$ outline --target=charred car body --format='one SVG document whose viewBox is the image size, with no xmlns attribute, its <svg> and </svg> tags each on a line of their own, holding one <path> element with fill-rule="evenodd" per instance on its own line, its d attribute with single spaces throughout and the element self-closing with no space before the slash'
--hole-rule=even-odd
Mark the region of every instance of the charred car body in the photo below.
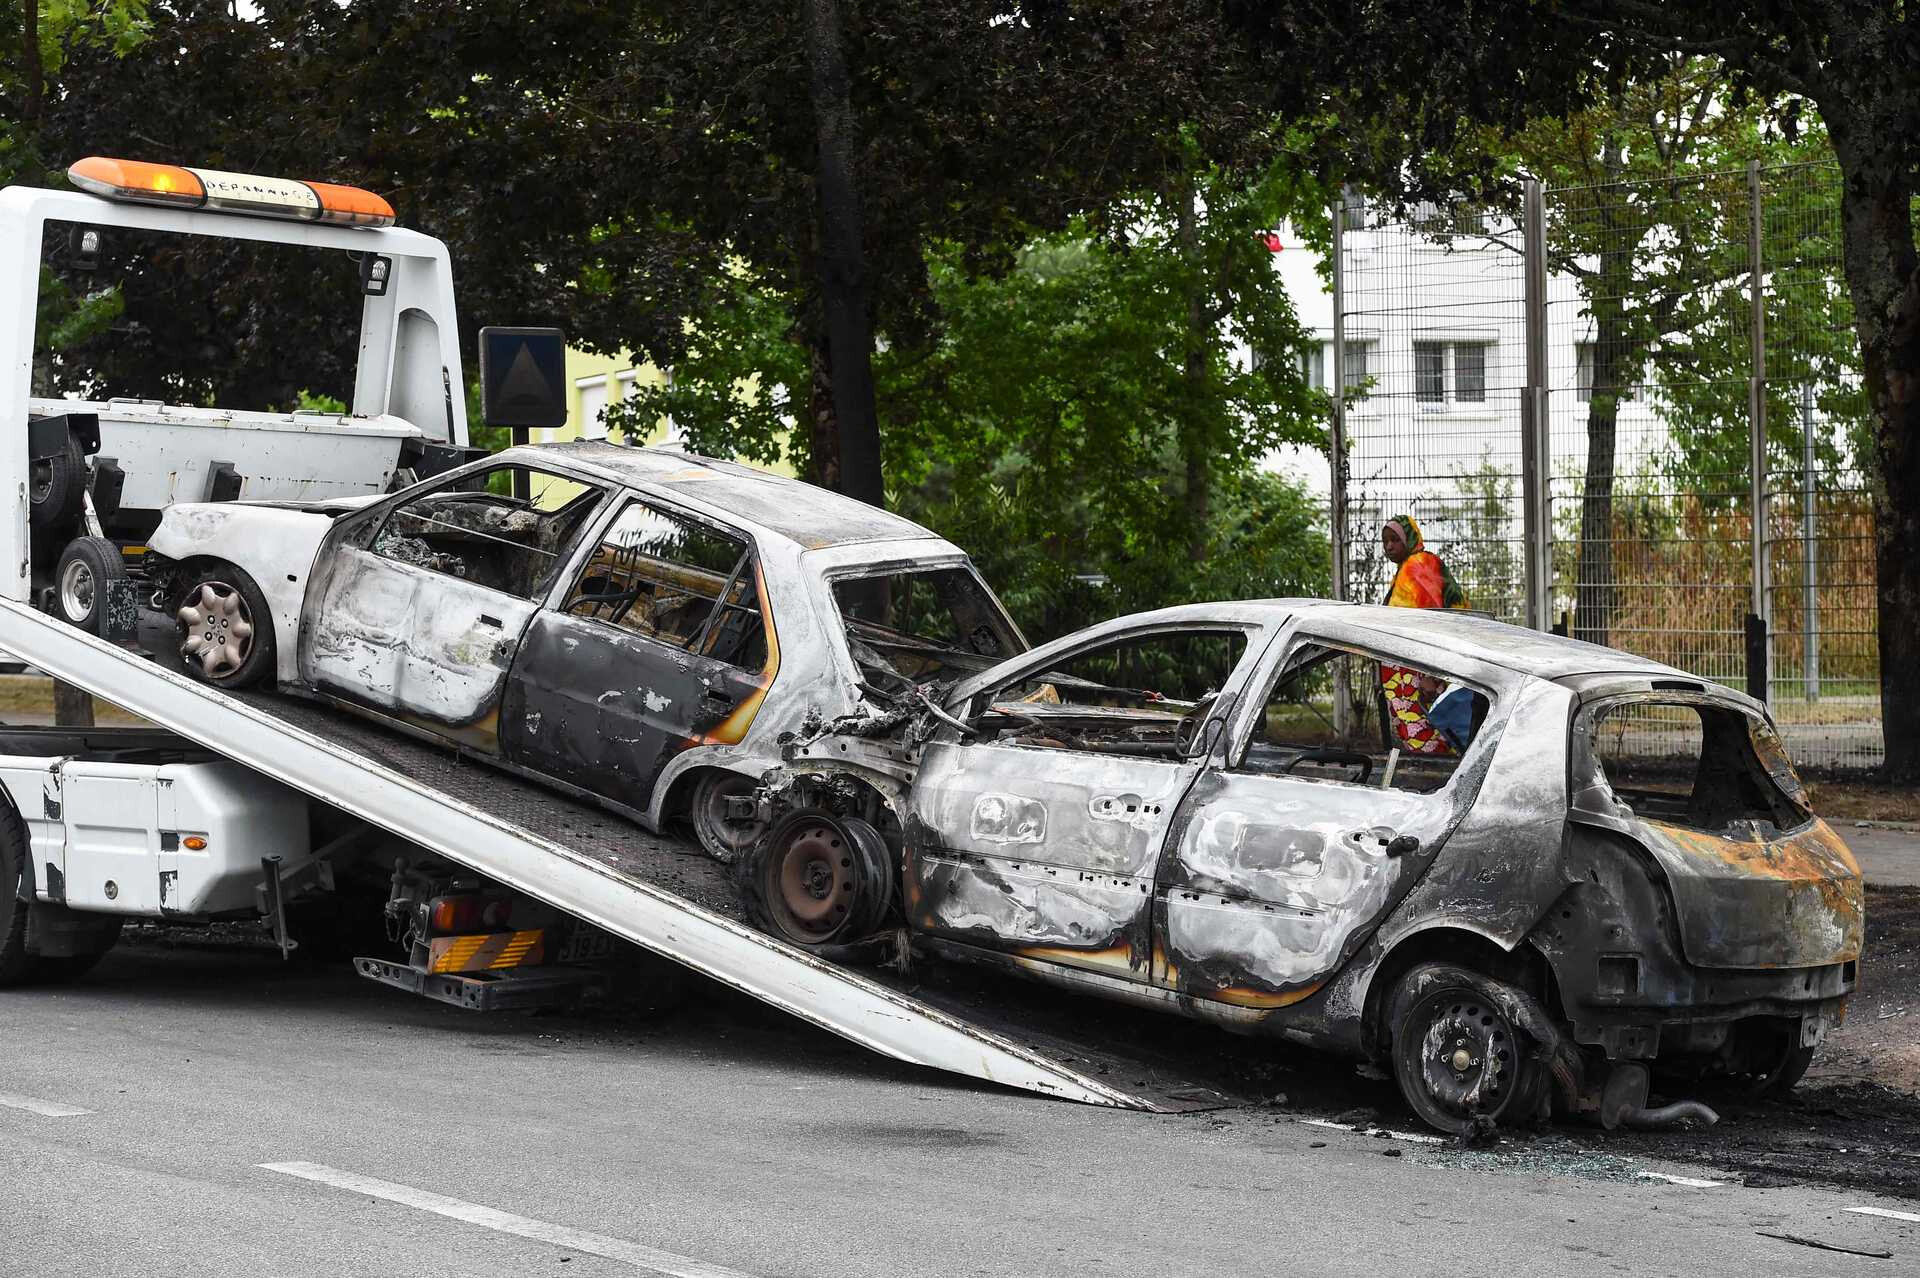
<svg viewBox="0 0 1920 1278">
<path fill-rule="evenodd" d="M 836 945 L 902 921 L 915 948 L 1385 1064 L 1420 1117 L 1444 1131 L 1571 1111 L 1614 1125 L 1711 1114 L 1698 1106 L 1648 1111 L 1649 1071 L 1748 1076 L 1757 1086 L 1792 1087 L 1855 987 L 1862 935 L 1863 884 L 1849 850 L 1812 811 L 1762 706 L 1730 690 L 1630 655 L 1458 614 L 1295 601 L 1188 606 L 1115 620 L 1023 654 L 952 687 L 927 714 L 845 721 L 799 737 L 760 801 L 769 832 L 739 866 L 746 897 L 764 927 L 803 943 Z"/>
<path fill-rule="evenodd" d="M 750 795 L 762 774 L 780 762 L 780 741 L 810 723 L 846 717 L 865 705 L 859 653 L 874 667 L 893 659 L 916 674 L 969 675 L 1027 646 L 961 550 L 908 521 L 795 480 L 678 451 L 586 442 L 513 448 L 387 496 L 316 504 L 182 503 L 168 508 L 150 542 L 148 574 L 172 635 L 164 644 L 197 677 L 230 689 L 265 683 L 335 701 L 598 800 L 654 827 L 685 814 L 707 850 L 724 859 L 756 836 Z"/>
</svg>

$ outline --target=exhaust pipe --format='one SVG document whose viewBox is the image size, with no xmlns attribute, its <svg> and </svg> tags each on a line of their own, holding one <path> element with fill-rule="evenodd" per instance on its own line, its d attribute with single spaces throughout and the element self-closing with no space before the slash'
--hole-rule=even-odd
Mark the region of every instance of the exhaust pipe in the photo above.
<svg viewBox="0 0 1920 1278">
<path fill-rule="evenodd" d="M 1615 1066 L 1609 1074 L 1603 1088 L 1597 1117 L 1604 1129 L 1613 1130 L 1623 1126 L 1636 1130 L 1666 1130 L 1689 1124 L 1712 1126 L 1718 1122 L 1718 1115 L 1712 1108 L 1699 1101 L 1685 1100 L 1654 1108 L 1647 1107 L 1650 1082 L 1646 1066 L 1636 1063 L 1624 1063 Z"/>
</svg>

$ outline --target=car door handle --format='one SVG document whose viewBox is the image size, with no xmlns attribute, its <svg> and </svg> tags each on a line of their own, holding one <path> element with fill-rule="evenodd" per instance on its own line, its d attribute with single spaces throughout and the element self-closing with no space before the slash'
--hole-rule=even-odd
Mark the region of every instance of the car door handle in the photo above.
<svg viewBox="0 0 1920 1278">
<path fill-rule="evenodd" d="M 497 629 L 503 628 L 503 623 L 499 618 L 486 614 L 478 614 L 478 624 Z"/>
<path fill-rule="evenodd" d="M 1392 858 L 1415 854 L 1421 848 L 1421 841 L 1418 837 L 1408 834 L 1403 834 L 1394 837 L 1386 844 L 1385 855 Z"/>
<path fill-rule="evenodd" d="M 716 704 L 723 707 L 733 707 L 737 702 L 737 698 L 726 690 L 712 687 L 707 687 L 703 692 L 702 699 Z"/>
</svg>

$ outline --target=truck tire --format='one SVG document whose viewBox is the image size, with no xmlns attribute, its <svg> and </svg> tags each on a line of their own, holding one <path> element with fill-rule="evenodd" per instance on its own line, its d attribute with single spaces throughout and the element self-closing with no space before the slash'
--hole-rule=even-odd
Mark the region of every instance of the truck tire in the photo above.
<svg viewBox="0 0 1920 1278">
<path fill-rule="evenodd" d="M 80 441 L 69 430 L 62 450 L 50 457 L 32 462 L 30 474 L 30 522 L 37 527 L 57 527 L 76 519 L 82 511 L 87 480 L 86 460 Z"/>
<path fill-rule="evenodd" d="M 30 914 L 36 907 L 31 901 L 20 899 L 20 888 L 31 846 L 25 825 L 11 804 L 0 800 L 0 988 L 58 983 L 78 976 L 95 966 L 119 938 L 121 919 L 96 929 L 98 947 L 89 953 L 51 956 L 30 953 L 26 947 Z"/>
<path fill-rule="evenodd" d="M 37 979 L 37 960 L 25 949 L 30 903 L 22 899 L 20 890 L 30 846 L 24 824 L 9 803 L 0 799 L 0 989 L 25 984 Z"/>
<path fill-rule="evenodd" d="M 271 612 L 262 592 L 248 573 L 234 565 L 216 561 L 203 564 L 178 594 L 175 615 L 179 659 L 190 676 L 223 689 L 241 689 L 270 680 L 274 667 L 274 636 Z"/>
<path fill-rule="evenodd" d="M 54 600 L 56 613 L 71 625 L 95 635 L 105 636 L 110 583 L 128 577 L 122 556 L 116 544 L 106 538 L 83 536 L 70 542 L 59 559 L 54 578 Z"/>
</svg>

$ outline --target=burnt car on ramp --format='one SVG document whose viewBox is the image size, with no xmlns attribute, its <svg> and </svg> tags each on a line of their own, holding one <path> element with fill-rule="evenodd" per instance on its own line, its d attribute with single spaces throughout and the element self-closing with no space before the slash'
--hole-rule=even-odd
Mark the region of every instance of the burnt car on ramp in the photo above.
<svg viewBox="0 0 1920 1278">
<path fill-rule="evenodd" d="M 324 503 L 181 503 L 168 508 L 150 542 L 147 572 L 172 632 L 164 647 L 196 677 L 229 689 L 268 683 L 354 708 L 619 809 L 654 828 L 684 815 L 710 853 L 726 860 L 756 836 L 750 797 L 762 774 L 780 762 L 780 737 L 867 709 L 867 682 L 888 669 L 895 681 L 966 677 L 1027 646 L 962 550 L 899 517 L 787 477 L 669 449 L 577 442 L 512 448 L 389 495 Z"/>
<path fill-rule="evenodd" d="M 1700 1105 L 1648 1110 L 1650 1067 L 1667 1077 L 1742 1076 L 1758 1087 L 1791 1088 L 1857 985 L 1864 886 L 1848 848 L 1814 813 L 1763 706 L 1727 688 L 1627 654 L 1455 613 L 1284 600 L 1188 606 L 1114 620 L 1025 653 L 961 682 L 910 724 L 852 720 L 797 739 L 760 799 L 769 832 L 739 867 L 745 896 L 763 926 L 802 944 L 841 945 L 892 925 L 921 953 L 992 965 L 1090 993 L 1303 1043 L 1383 1065 L 1418 1116 L 1441 1131 L 1576 1112 L 1613 1125 L 1712 1116 Z"/>
</svg>

